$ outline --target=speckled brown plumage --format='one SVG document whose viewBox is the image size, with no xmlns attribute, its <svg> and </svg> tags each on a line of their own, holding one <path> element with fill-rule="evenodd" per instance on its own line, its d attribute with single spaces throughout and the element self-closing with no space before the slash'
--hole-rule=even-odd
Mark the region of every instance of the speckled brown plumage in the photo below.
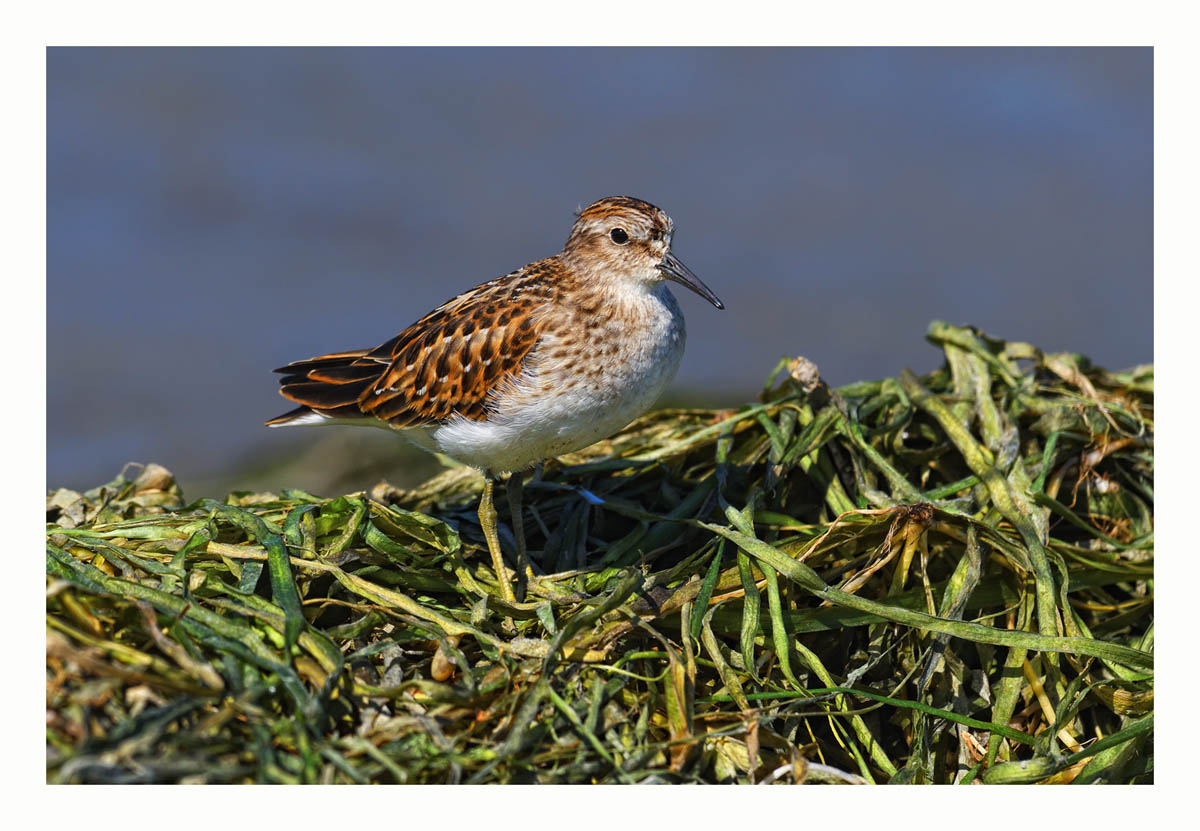
<svg viewBox="0 0 1200 831">
<path fill-rule="evenodd" d="M 554 301 L 573 281 L 557 255 L 531 264 L 524 268 L 481 285 L 448 301 L 385 343 L 373 349 L 336 353 L 289 364 L 274 371 L 282 373 L 281 394 L 303 406 L 267 423 L 283 423 L 309 410 L 338 419 L 372 417 L 398 428 L 442 423 L 456 414 L 475 421 L 487 420 L 489 394 L 518 374 L 541 334 L 545 319 L 538 313 Z"/>
</svg>

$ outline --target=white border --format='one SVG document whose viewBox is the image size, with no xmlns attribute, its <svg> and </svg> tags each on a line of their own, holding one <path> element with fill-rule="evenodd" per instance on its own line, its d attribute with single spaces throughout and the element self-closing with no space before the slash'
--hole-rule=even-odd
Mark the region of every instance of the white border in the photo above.
<svg viewBox="0 0 1200 831">
<path fill-rule="evenodd" d="M 8 11 L 3 54 L 5 181 L 3 208 L 9 256 L 5 258 L 7 377 L 6 505 L 21 505 L 20 517 L 41 517 L 42 495 L 36 488 L 45 461 L 45 45 L 58 45 L 410 45 L 1153 45 L 1156 49 L 1156 268 L 1155 343 L 1159 377 L 1159 441 L 1165 443 L 1156 475 L 1165 580 L 1158 612 L 1161 674 L 1154 816 L 1165 819 L 1171 808 L 1158 802 L 1163 789 L 1180 784 L 1189 766 L 1186 757 L 1194 660 L 1182 643 L 1178 607 L 1195 589 L 1195 547 L 1183 538 L 1184 501 L 1195 491 L 1194 429 L 1188 430 L 1195 377 L 1194 317 L 1196 153 L 1194 24 L 1182 14 L 1183 3 L 1028 2 L 682 3 L 658 2 L 540 3 L 226 2 L 106 2 L 19 4 Z M 189 807 L 191 794 L 173 789 L 50 788 L 44 785 L 41 683 L 42 640 L 37 621 L 42 613 L 41 527 L 23 531 L 5 552 L 21 566 L 10 573 L 4 605 L 6 632 L 27 634 L 3 650 L 9 670 L 3 696 L 12 729 L 2 757 L 8 796 L 42 802 L 24 814 L 49 827 L 85 821 L 89 828 L 128 827 L 131 823 L 168 821 L 183 828 L 214 820 L 235 827 L 282 819 L 352 823 L 480 822 L 492 827 L 643 825 L 700 818 L 706 828 L 755 822 L 867 826 L 885 809 L 887 828 L 995 821 L 985 808 L 1014 797 L 1023 801 L 1021 812 L 1040 825 L 1068 810 L 1085 822 L 1145 818 L 1150 804 L 1125 789 L 1026 789 L 1018 795 L 993 789 L 865 789 L 850 796 L 843 790 L 770 788 L 753 793 L 716 788 L 528 789 L 292 789 L 285 793 L 257 788 L 209 789 L 201 798 L 233 803 L 225 809 Z"/>
</svg>

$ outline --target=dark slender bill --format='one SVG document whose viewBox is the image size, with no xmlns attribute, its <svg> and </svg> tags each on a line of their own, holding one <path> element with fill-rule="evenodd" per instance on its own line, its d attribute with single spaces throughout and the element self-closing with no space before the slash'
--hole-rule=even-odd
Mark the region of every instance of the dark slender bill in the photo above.
<svg viewBox="0 0 1200 831">
<path fill-rule="evenodd" d="M 724 309 L 724 305 L 710 289 L 685 265 L 674 255 L 674 254 L 669 252 L 658 267 L 669 279 L 685 286 L 703 297 L 719 309 Z"/>
</svg>

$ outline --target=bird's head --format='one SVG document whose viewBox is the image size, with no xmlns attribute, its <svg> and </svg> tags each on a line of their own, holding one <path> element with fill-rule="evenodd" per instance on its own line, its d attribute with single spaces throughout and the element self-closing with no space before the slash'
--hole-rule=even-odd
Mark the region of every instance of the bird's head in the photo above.
<svg viewBox="0 0 1200 831">
<path fill-rule="evenodd" d="M 635 198 L 624 196 L 612 196 L 597 201 L 580 212 L 561 255 L 567 265 L 581 274 L 601 274 L 608 279 L 630 280 L 640 284 L 656 284 L 665 279 L 680 283 L 703 297 L 720 310 L 725 307 L 712 291 L 671 252 L 674 225 L 670 217 L 656 206 Z"/>
</svg>

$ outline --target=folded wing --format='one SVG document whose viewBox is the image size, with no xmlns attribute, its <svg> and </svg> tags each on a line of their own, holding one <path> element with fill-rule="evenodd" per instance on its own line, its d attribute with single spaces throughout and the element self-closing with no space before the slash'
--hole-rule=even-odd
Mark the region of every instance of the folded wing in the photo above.
<svg viewBox="0 0 1200 831">
<path fill-rule="evenodd" d="M 489 396 L 507 380 L 519 374 L 540 336 L 540 310 L 556 299 L 562 267 L 554 257 L 482 285 L 447 302 L 387 342 L 375 348 L 329 354 L 289 364 L 274 371 L 282 374 L 280 394 L 301 406 L 266 423 L 272 426 L 315 423 L 325 418 L 375 420 L 396 428 L 441 423 L 455 415 L 483 422 L 489 415 Z"/>
</svg>

